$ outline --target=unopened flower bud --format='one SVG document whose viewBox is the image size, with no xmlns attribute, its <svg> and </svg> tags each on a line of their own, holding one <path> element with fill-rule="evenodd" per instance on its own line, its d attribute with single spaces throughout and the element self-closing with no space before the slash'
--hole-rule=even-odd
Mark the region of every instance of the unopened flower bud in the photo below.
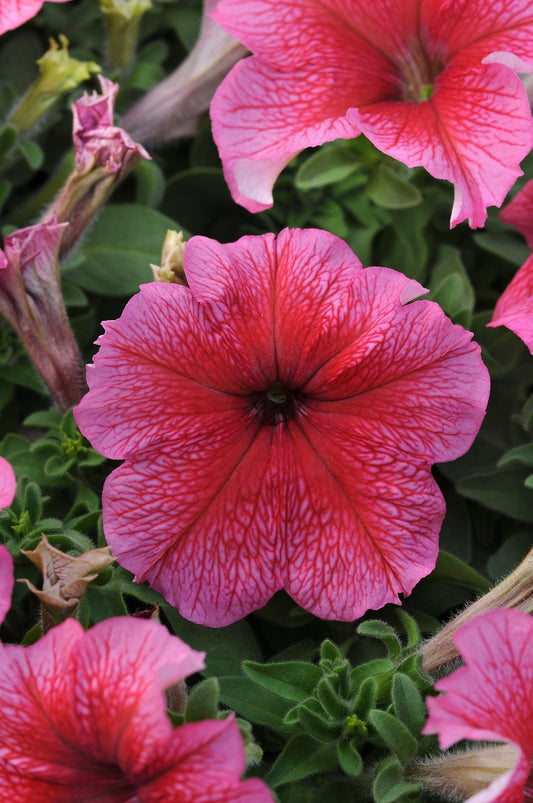
<svg viewBox="0 0 533 803">
<path fill-rule="evenodd" d="M 100 0 L 100 9 L 106 22 L 108 34 L 108 62 L 111 70 L 117 70 L 122 74 L 129 72 L 133 64 L 137 45 L 140 21 L 145 12 L 153 6 L 151 0 Z"/>
<path fill-rule="evenodd" d="M 168 230 L 163 244 L 161 262 L 161 266 L 150 264 L 153 272 L 154 281 L 175 283 L 187 285 L 184 270 L 184 255 L 186 242 L 182 231 L 178 232 L 172 230 Z"/>
<path fill-rule="evenodd" d="M 445 800 L 460 803 L 480 791 L 486 790 L 489 785 L 515 767 L 517 759 L 517 749 L 511 744 L 490 746 L 461 752 L 448 753 L 416 762 L 410 769 L 410 779 L 422 784 L 423 788 L 429 792 L 437 792 Z"/>
<path fill-rule="evenodd" d="M 100 66 L 94 62 L 81 62 L 69 55 L 67 38 L 60 34 L 59 39 L 60 45 L 51 37 L 50 42 L 50 48 L 37 62 L 41 73 L 14 109 L 6 122 L 16 127 L 20 134 L 28 131 L 40 118 L 59 98 L 63 94 L 75 88 L 84 81 L 90 78 L 91 74 L 100 71 Z"/>
</svg>

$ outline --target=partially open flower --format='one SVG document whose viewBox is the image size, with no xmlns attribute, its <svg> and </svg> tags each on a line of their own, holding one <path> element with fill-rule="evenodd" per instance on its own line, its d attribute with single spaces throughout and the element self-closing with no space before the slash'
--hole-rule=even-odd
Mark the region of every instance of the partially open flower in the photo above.
<svg viewBox="0 0 533 803">
<path fill-rule="evenodd" d="M 0 312 L 18 333 L 28 352 L 30 357 L 60 409 L 65 411 L 78 401 L 83 393 L 85 384 L 80 355 L 70 327 L 62 296 L 58 259 L 67 224 L 58 222 L 53 215 L 46 221 L 17 231 L 5 237 L 4 250 L 0 252 Z"/>
<path fill-rule="evenodd" d="M 21 579 L 40 600 L 43 606 L 57 619 L 62 619 L 74 612 L 77 607 L 79 599 L 84 595 L 88 584 L 97 577 L 98 573 L 114 562 L 108 547 L 87 551 L 76 557 L 68 555 L 52 546 L 44 534 L 41 541 L 35 550 L 29 551 L 21 550 L 40 570 L 43 576 L 43 583 L 42 590 L 37 589 L 28 579 Z"/>
</svg>

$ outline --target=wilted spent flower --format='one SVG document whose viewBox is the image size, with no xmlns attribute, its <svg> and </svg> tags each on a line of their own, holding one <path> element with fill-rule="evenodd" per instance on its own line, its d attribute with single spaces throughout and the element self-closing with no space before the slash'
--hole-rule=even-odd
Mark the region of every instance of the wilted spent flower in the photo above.
<svg viewBox="0 0 533 803">
<path fill-rule="evenodd" d="M 63 619 L 72 614 L 77 607 L 80 598 L 85 594 L 88 584 L 97 577 L 100 572 L 111 564 L 114 560 L 109 547 L 90 550 L 76 557 L 66 554 L 51 545 L 44 533 L 41 541 L 35 549 L 30 551 L 21 550 L 40 570 L 43 576 L 43 587 L 40 591 L 26 578 L 21 579 L 33 593 L 38 596 L 44 608 L 56 618 Z"/>
</svg>

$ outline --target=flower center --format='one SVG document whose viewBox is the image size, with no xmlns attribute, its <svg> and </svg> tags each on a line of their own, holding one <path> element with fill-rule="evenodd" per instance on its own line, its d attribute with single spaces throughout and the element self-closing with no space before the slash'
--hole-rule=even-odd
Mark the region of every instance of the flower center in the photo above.
<svg viewBox="0 0 533 803">
<path fill-rule="evenodd" d="M 429 100 L 434 92 L 434 83 L 436 78 L 442 71 L 444 67 L 444 59 L 435 53 L 430 56 L 420 37 L 416 37 L 410 41 L 405 51 L 398 56 L 398 64 L 402 81 L 402 90 L 403 100 L 419 103 Z"/>
<path fill-rule="evenodd" d="M 265 390 L 254 393 L 252 397 L 252 407 L 253 411 L 264 424 L 270 426 L 276 426 L 281 423 L 285 423 L 289 420 L 296 418 L 301 405 L 301 396 L 298 391 L 285 386 L 280 382 L 274 382 Z"/>
</svg>

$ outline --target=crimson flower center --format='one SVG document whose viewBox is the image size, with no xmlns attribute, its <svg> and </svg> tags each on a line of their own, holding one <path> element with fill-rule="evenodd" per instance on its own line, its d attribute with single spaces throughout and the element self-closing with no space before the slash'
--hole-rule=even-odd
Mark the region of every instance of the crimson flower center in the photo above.
<svg viewBox="0 0 533 803">
<path fill-rule="evenodd" d="M 255 392 L 250 396 L 252 413 L 266 426 L 275 426 L 297 418 L 303 402 L 303 394 L 297 389 L 291 388 L 276 380 L 264 390 Z"/>
<path fill-rule="evenodd" d="M 444 59 L 436 55 L 430 55 L 421 38 L 417 36 L 410 40 L 405 50 L 398 55 L 397 62 L 401 77 L 402 91 L 402 100 L 411 101 L 418 103 L 428 100 L 433 94 L 435 80 L 444 68 Z"/>
</svg>

